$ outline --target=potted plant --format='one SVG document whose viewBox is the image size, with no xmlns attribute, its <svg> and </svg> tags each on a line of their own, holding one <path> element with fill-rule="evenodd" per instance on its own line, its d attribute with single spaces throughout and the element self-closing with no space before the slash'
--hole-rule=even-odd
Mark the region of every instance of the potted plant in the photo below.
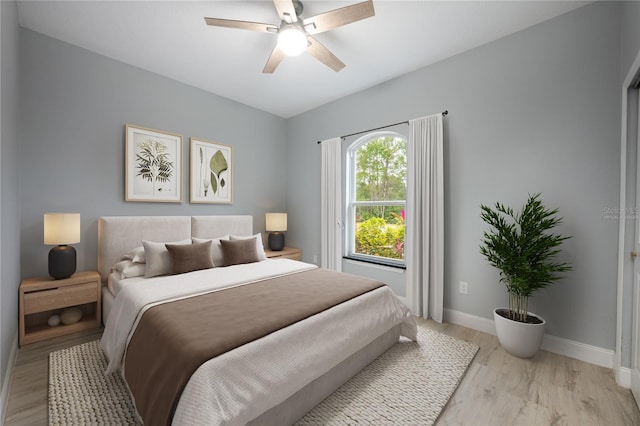
<svg viewBox="0 0 640 426">
<path fill-rule="evenodd" d="M 490 263 L 500 271 L 500 282 L 505 284 L 509 298 L 509 308 L 495 308 L 494 315 L 498 339 L 505 350 L 515 356 L 523 358 L 530 358 L 538 352 L 542 343 L 545 322 L 543 318 L 527 311 L 528 298 L 537 291 L 558 281 L 564 273 L 573 269 L 569 264 L 554 260 L 561 250 L 557 249 L 567 237 L 549 232 L 562 222 L 562 218 L 556 216 L 558 209 L 549 209 L 544 206 L 539 193 L 530 196 L 520 212 L 514 213 L 513 209 L 497 202 L 493 209 L 481 204 L 481 218 L 492 228 L 484 233 L 484 238 L 480 250 Z"/>
</svg>

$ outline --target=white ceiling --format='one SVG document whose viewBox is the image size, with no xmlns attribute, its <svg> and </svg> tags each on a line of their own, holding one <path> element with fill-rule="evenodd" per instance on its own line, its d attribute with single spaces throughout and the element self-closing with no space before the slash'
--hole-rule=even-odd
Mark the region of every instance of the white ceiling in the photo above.
<svg viewBox="0 0 640 426">
<path fill-rule="evenodd" d="M 586 1 L 470 1 L 406 1 L 374 0 L 375 16 L 316 36 L 319 40 L 347 65 L 337 74 L 304 52 L 300 57 L 285 58 L 273 75 L 263 74 L 262 69 L 276 41 L 276 35 L 234 29 L 210 27 L 205 24 L 203 16 L 278 24 L 279 20 L 272 1 L 18 1 L 19 24 L 27 28 L 144 69 L 286 118 L 291 117 L 337 99 L 513 33 L 584 5 Z M 304 1 L 303 18 L 358 2 L 354 1 Z"/>
</svg>

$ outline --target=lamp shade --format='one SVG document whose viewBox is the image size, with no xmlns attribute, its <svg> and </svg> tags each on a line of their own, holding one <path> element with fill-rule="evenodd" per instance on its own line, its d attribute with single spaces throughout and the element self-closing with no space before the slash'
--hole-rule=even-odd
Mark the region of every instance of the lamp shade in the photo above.
<svg viewBox="0 0 640 426">
<path fill-rule="evenodd" d="M 80 214 L 76 213 L 44 213 L 44 245 L 63 245 L 79 243 L 80 241 Z"/>
<path fill-rule="evenodd" d="M 275 231 L 279 232 L 287 230 L 287 213 L 266 213 L 266 231 Z"/>
</svg>

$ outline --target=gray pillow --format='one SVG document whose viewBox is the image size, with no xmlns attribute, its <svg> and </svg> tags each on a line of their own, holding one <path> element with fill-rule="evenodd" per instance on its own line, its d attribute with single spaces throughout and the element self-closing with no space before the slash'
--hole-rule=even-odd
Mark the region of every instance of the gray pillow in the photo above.
<svg viewBox="0 0 640 426">
<path fill-rule="evenodd" d="M 256 241 L 253 239 L 237 240 L 222 240 L 220 241 L 222 249 L 224 264 L 224 266 L 229 266 L 233 265 L 251 263 L 260 261 L 260 260 L 256 247 Z"/>
<path fill-rule="evenodd" d="M 172 268 L 172 274 L 179 274 L 194 271 L 212 268 L 214 267 L 211 256 L 211 241 L 206 242 L 186 245 L 181 245 L 165 244 L 171 258 Z"/>
<path fill-rule="evenodd" d="M 142 240 L 145 253 L 146 263 L 145 274 L 145 278 L 148 278 L 156 276 L 170 274 L 172 270 L 171 259 L 168 250 L 167 250 L 164 242 L 153 242 Z M 173 242 L 168 242 L 168 244 L 178 245 L 191 244 L 191 240 L 189 239 Z"/>
</svg>

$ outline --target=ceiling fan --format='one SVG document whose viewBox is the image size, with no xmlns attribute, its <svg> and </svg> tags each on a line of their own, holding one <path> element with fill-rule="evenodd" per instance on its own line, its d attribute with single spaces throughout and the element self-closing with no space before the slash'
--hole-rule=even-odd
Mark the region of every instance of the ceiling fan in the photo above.
<svg viewBox="0 0 640 426">
<path fill-rule="evenodd" d="M 317 40 L 313 35 L 331 30 L 375 15 L 372 0 L 362 2 L 316 15 L 308 18 L 300 18 L 304 7 L 299 0 L 274 0 L 274 4 L 281 21 L 280 25 L 204 17 L 207 24 L 213 26 L 242 29 L 278 34 L 278 42 L 274 48 L 264 68 L 262 73 L 273 73 L 285 56 L 296 56 L 306 51 L 331 69 L 338 72 L 346 65 Z"/>
</svg>

